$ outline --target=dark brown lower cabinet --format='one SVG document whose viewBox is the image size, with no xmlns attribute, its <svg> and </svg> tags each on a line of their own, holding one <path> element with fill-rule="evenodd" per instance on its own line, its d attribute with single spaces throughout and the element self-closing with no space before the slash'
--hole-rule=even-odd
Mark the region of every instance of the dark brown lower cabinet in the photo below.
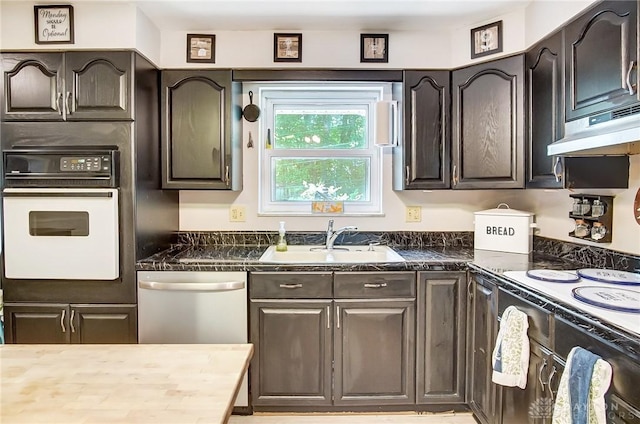
<svg viewBox="0 0 640 424">
<path fill-rule="evenodd" d="M 5 333 L 6 343 L 25 344 L 120 344 L 137 342 L 137 314 L 135 305 L 114 305 L 106 304 L 102 305 L 84 304 L 7 303 L 4 307 Z"/>
<path fill-rule="evenodd" d="M 251 340 L 255 349 L 251 373 L 253 406 L 266 405 L 289 406 L 303 405 L 308 406 L 331 405 L 332 355 L 332 328 L 329 315 L 331 307 L 331 300 L 274 300 L 268 301 L 251 302 Z"/>
<path fill-rule="evenodd" d="M 491 374 L 492 368 L 491 357 L 498 329 L 497 320 L 497 287 L 495 283 L 477 274 L 472 274 L 468 319 L 467 366 L 467 395 L 468 403 L 476 418 L 482 424 L 488 424 L 499 423 L 495 405 L 497 386 L 491 380 Z"/>
<path fill-rule="evenodd" d="M 503 424 L 516 423 L 550 424 L 552 416 L 553 397 L 548 384 L 553 362 L 553 353 L 532 340 L 530 344 L 530 357 L 526 388 L 522 389 L 518 387 L 500 387 L 498 393 L 498 400 L 501 420 Z"/>
<path fill-rule="evenodd" d="M 414 403 L 414 389 L 413 356 L 414 338 L 413 333 L 415 314 L 414 300 L 339 300 L 334 305 L 336 313 L 334 357 L 334 404 L 347 406 L 358 405 L 407 405 Z"/>
<path fill-rule="evenodd" d="M 251 394 L 254 410 L 262 410 L 343 410 L 353 407 L 407 406 L 411 410 L 415 400 L 415 272 L 337 272 L 333 273 L 253 272 L 250 276 L 250 340 L 254 345 L 254 355 L 251 365 Z"/>
<path fill-rule="evenodd" d="M 465 384 L 466 364 L 465 349 L 467 300 L 466 272 L 451 272 L 429 271 L 418 273 L 417 306 L 416 404 L 421 405 L 437 405 L 465 404 Z"/>
</svg>

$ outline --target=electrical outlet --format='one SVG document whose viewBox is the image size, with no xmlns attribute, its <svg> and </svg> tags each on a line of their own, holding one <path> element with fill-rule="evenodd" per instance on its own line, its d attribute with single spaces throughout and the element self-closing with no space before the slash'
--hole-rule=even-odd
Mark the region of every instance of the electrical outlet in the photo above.
<svg viewBox="0 0 640 424">
<path fill-rule="evenodd" d="M 229 214 L 229 218 L 231 222 L 245 222 L 246 220 L 246 210 L 244 206 L 241 206 L 235 205 L 230 207 Z"/>
<path fill-rule="evenodd" d="M 421 210 L 421 206 L 407 206 L 406 209 L 406 222 L 421 222 L 421 215 L 422 211 Z"/>
</svg>

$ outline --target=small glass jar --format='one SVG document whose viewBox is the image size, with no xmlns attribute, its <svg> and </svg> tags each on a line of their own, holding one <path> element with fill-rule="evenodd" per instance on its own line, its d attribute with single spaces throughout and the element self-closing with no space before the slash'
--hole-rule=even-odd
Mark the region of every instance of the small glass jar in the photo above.
<svg viewBox="0 0 640 424">
<path fill-rule="evenodd" d="M 590 232 L 588 223 L 587 223 L 583 220 L 579 219 L 575 221 L 576 225 L 575 227 L 574 234 L 577 237 L 585 237 L 589 236 Z"/>
<path fill-rule="evenodd" d="M 591 230 L 591 238 L 595 240 L 599 240 L 603 239 L 606 233 L 606 228 L 603 224 L 599 222 L 595 222 L 592 227 Z"/>
<path fill-rule="evenodd" d="M 582 213 L 582 204 L 580 199 L 575 197 L 574 202 L 572 207 L 572 211 L 573 215 L 581 215 Z"/>
<path fill-rule="evenodd" d="M 582 202 L 581 209 L 581 215 L 586 216 L 587 214 L 588 216 L 591 209 L 591 205 L 588 199 L 584 199 Z"/>
<path fill-rule="evenodd" d="M 603 215 L 604 215 L 604 204 L 599 199 L 595 199 L 591 208 L 591 213 L 592 217 L 599 217 Z"/>
</svg>

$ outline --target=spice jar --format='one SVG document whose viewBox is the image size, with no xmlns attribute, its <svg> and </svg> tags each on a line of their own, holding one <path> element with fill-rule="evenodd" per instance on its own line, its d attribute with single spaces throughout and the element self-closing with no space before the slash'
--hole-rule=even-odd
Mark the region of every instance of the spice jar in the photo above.
<svg viewBox="0 0 640 424">
<path fill-rule="evenodd" d="M 591 230 L 591 238 L 595 240 L 599 240 L 603 239 L 606 233 L 606 228 L 603 224 L 599 222 L 595 222 L 592 227 Z"/>
<path fill-rule="evenodd" d="M 584 199 L 582 202 L 581 209 L 581 215 L 585 216 L 588 215 L 591 209 L 591 205 L 588 199 Z"/>
<path fill-rule="evenodd" d="M 582 204 L 580 199 L 579 198 L 575 198 L 574 201 L 572 208 L 572 213 L 575 215 L 581 215 L 582 213 Z"/>
<path fill-rule="evenodd" d="M 575 227 L 574 234 L 577 237 L 586 237 L 590 234 L 589 227 L 589 225 L 583 220 L 579 219 L 575 221 L 576 225 Z"/>
<path fill-rule="evenodd" d="M 591 208 L 591 211 L 592 217 L 599 217 L 603 215 L 604 215 L 604 204 L 599 199 L 595 199 Z"/>
</svg>

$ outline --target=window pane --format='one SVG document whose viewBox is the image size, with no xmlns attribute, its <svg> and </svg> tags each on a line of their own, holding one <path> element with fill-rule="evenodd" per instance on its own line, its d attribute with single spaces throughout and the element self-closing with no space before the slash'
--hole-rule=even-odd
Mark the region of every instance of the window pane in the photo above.
<svg viewBox="0 0 640 424">
<path fill-rule="evenodd" d="M 273 148 L 280 149 L 367 149 L 367 128 L 366 109 L 339 109 L 327 107 L 322 108 L 298 110 L 287 109 L 275 110 Z"/>
<path fill-rule="evenodd" d="M 275 172 L 274 179 L 275 190 L 272 191 L 273 201 L 279 202 L 294 201 L 327 200 L 360 201 L 369 201 L 370 194 L 368 185 L 370 162 L 370 158 L 272 158 L 272 168 Z"/>
</svg>

